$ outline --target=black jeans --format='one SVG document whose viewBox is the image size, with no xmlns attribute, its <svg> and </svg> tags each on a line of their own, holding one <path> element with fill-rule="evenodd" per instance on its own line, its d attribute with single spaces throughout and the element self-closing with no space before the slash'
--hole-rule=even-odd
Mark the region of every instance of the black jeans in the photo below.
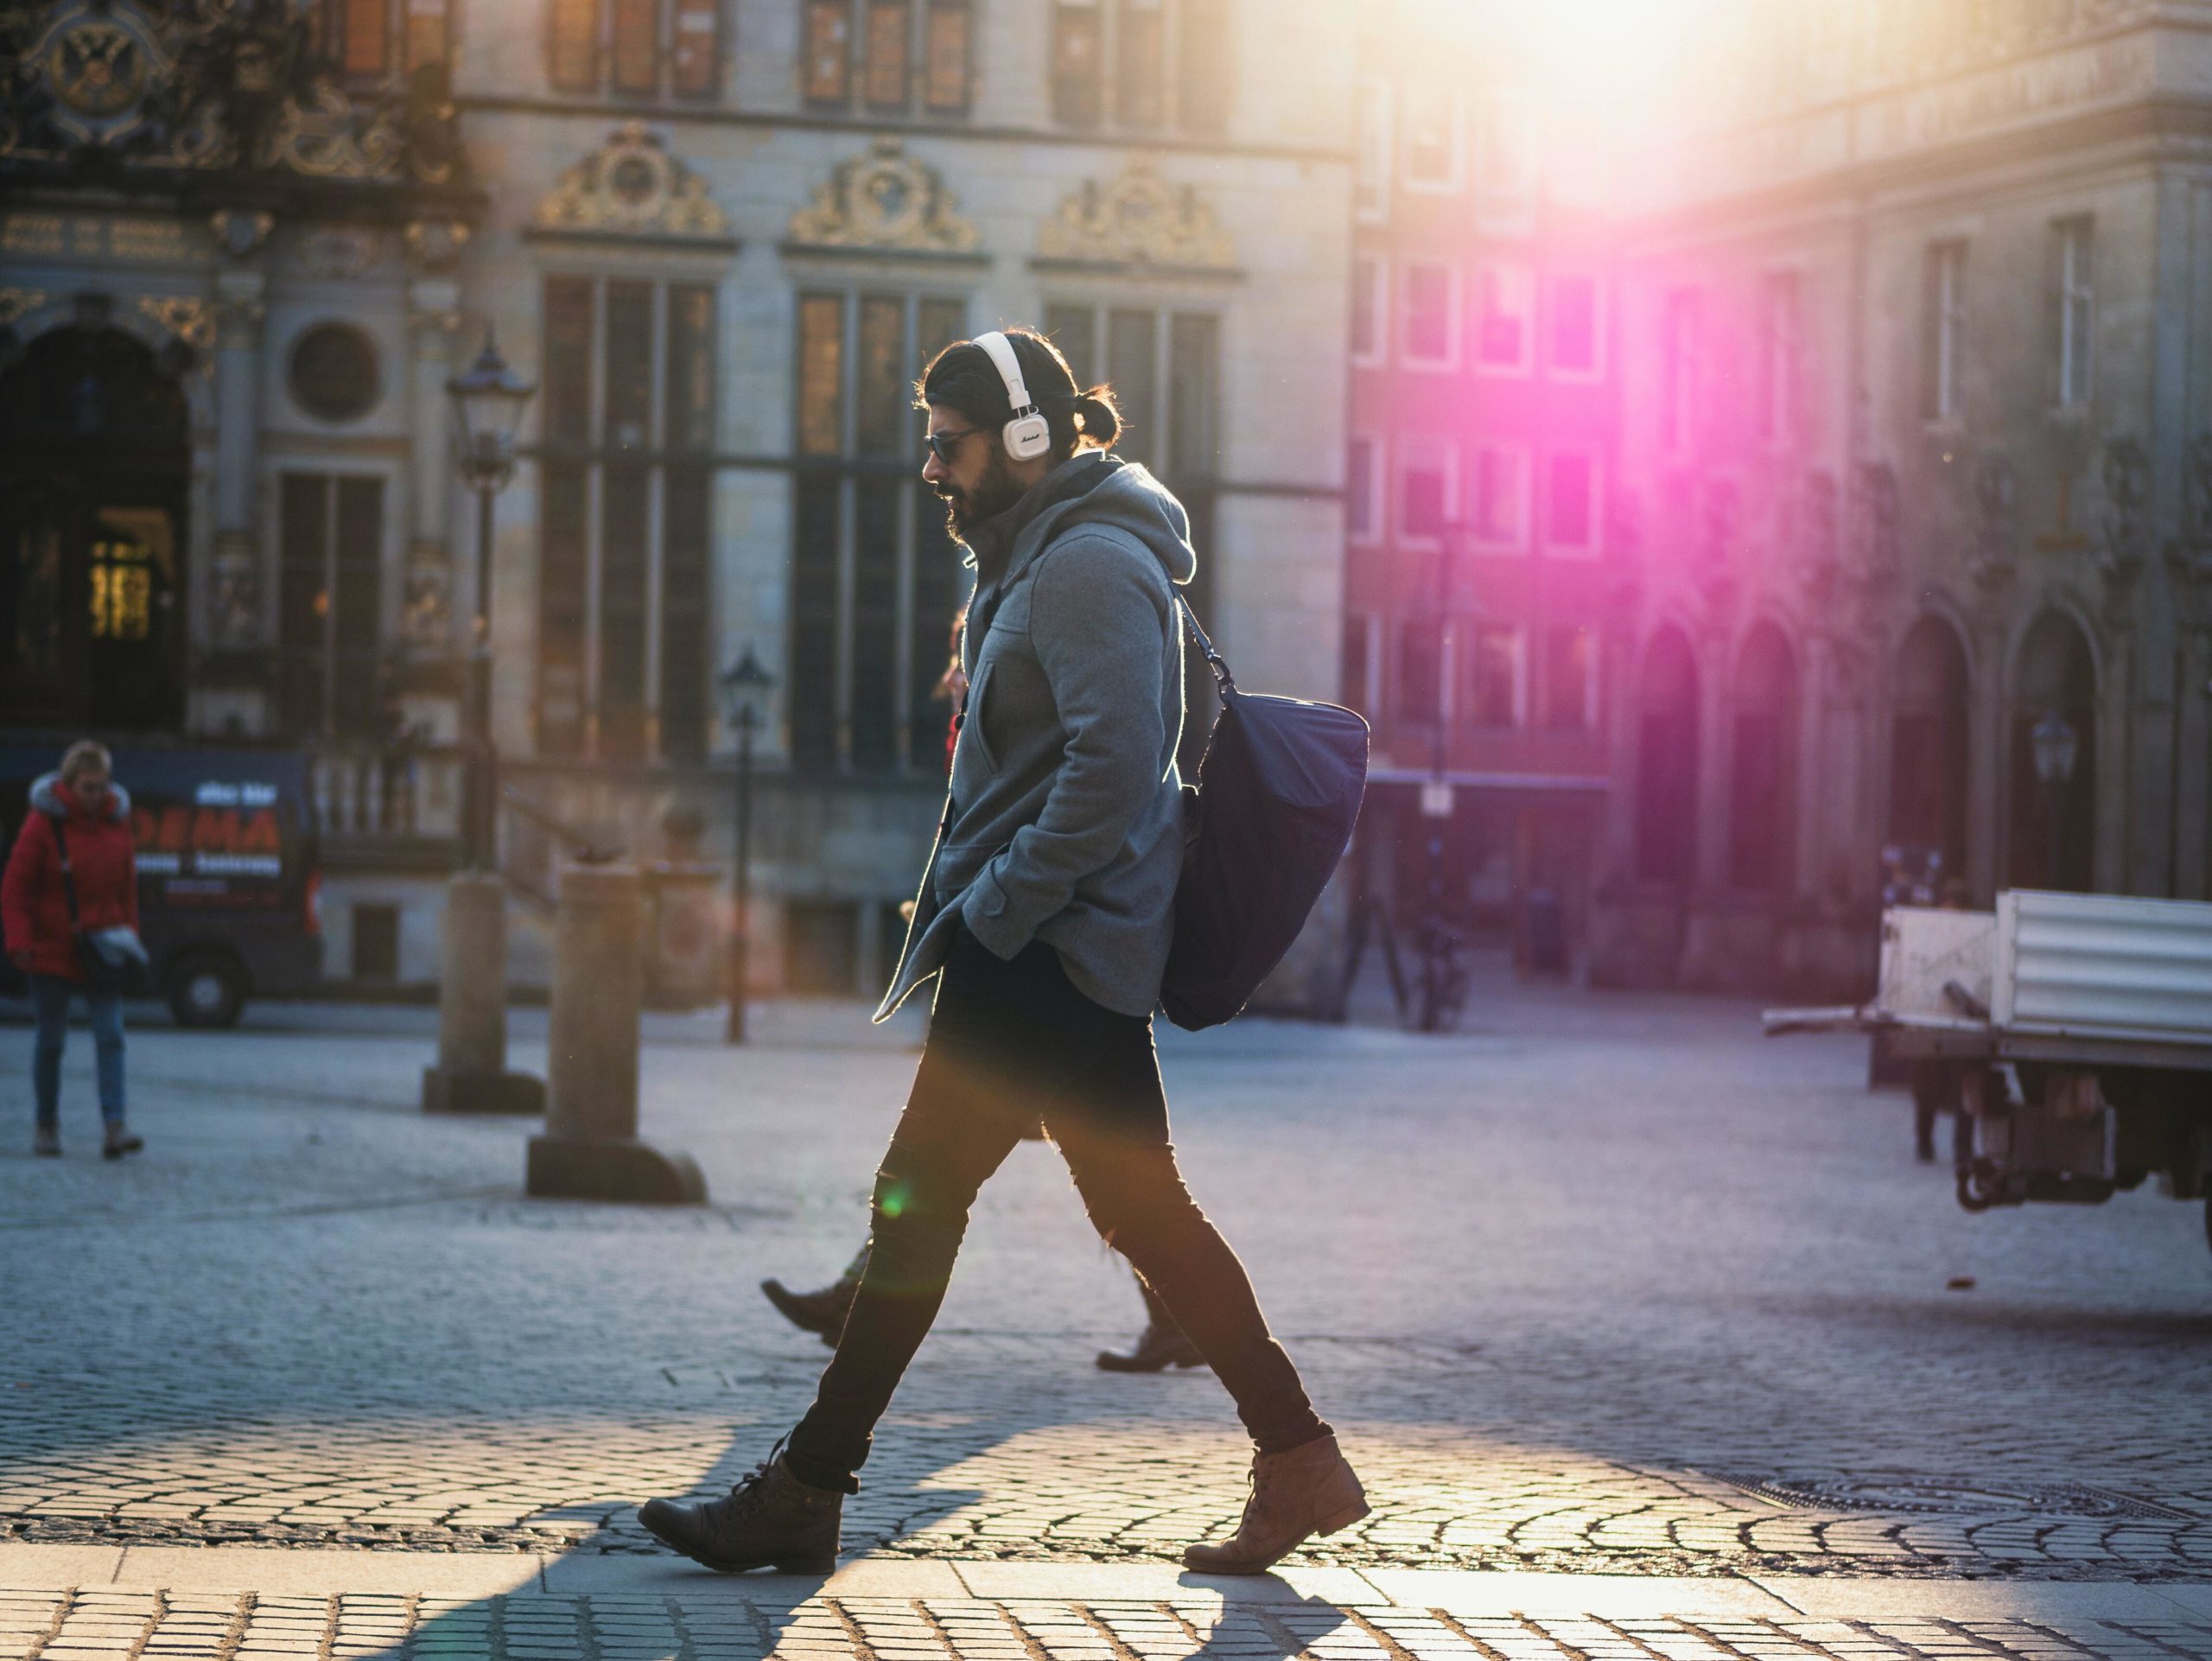
<svg viewBox="0 0 2212 1661">
<path fill-rule="evenodd" d="M 1269 1333 L 1242 1263 L 1185 1190 L 1174 1159 L 1149 1020 L 1110 1012 L 1076 990 L 1052 946 L 1035 942 L 1007 963 L 962 931 L 941 973 L 925 1047 L 907 1104 L 877 1176 L 868 1263 L 834 1358 L 785 1451 L 792 1472 L 817 1486 L 851 1490 L 878 1421 L 939 1308 L 976 1192 L 1039 1118 L 1065 1159 L 1095 1226 L 1159 1295 L 1232 1396 L 1243 1424 L 1263 1452 L 1281 1452 L 1326 1435 L 1287 1354 Z"/>
</svg>

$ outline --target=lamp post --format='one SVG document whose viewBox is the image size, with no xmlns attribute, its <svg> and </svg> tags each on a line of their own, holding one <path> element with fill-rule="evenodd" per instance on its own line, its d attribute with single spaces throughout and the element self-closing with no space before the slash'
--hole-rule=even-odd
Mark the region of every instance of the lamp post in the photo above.
<svg viewBox="0 0 2212 1661">
<path fill-rule="evenodd" d="M 534 388 L 511 372 L 487 326 L 482 351 L 467 371 L 447 383 L 456 420 L 461 475 L 478 495 L 477 576 L 464 727 L 465 766 L 461 834 L 462 868 L 448 881 L 444 908 L 438 1062 L 423 1073 L 423 1106 L 428 1112 L 544 1112 L 545 1086 L 535 1078 L 508 1071 L 505 1065 L 506 929 L 505 885 L 496 868 L 496 755 L 491 732 L 493 500 L 513 474 L 517 425 Z"/>
<path fill-rule="evenodd" d="M 733 915 L 729 954 L 729 983 L 725 1042 L 734 1045 L 746 1041 L 746 1008 L 749 971 L 748 931 L 753 739 L 760 717 L 760 705 L 775 684 L 748 641 L 738 662 L 721 676 L 729 719 L 737 736 Z"/>
<path fill-rule="evenodd" d="M 2075 772 L 2078 749 L 2078 734 L 2055 709 L 2037 722 L 2030 736 L 2036 772 L 2044 787 L 2046 814 L 2046 882 L 2055 891 L 2063 886 L 2062 835 L 2064 792 Z"/>
<path fill-rule="evenodd" d="M 513 475 L 517 426 L 536 387 L 515 376 L 499 351 L 488 324 L 482 349 L 467 370 L 447 383 L 458 422 L 461 473 L 478 496 L 476 595 L 473 618 L 467 730 L 467 770 L 463 837 L 466 868 L 479 872 L 491 869 L 496 859 L 496 755 L 491 722 L 492 646 L 490 628 L 494 498 Z"/>
</svg>

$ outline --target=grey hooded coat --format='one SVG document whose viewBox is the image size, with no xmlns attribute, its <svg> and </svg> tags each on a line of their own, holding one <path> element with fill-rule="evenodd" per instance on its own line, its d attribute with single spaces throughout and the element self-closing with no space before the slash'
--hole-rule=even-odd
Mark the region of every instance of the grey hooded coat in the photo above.
<svg viewBox="0 0 2212 1661">
<path fill-rule="evenodd" d="M 978 578 L 961 652 L 969 683 L 965 719 L 955 744 L 947 807 L 921 885 L 899 964 L 875 1018 L 882 1021 L 942 965 L 958 923 L 1003 960 L 1039 939 L 1055 948 L 1073 985 L 1092 1001 L 1125 1015 L 1149 1015 L 1157 1002 L 1173 933 L 1173 903 L 1184 853 L 1185 809 L 1175 757 L 1184 721 L 1182 633 L 1175 592 L 1197 570 L 1185 509 L 1144 468 L 1091 450 L 1071 458 L 968 538 Z"/>
</svg>

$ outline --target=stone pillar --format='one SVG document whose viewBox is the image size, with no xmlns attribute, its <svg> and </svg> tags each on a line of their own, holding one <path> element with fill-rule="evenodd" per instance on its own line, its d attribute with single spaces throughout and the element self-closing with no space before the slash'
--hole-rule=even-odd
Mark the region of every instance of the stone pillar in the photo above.
<svg viewBox="0 0 2212 1661">
<path fill-rule="evenodd" d="M 438 1064 L 423 1073 L 423 1111 L 534 1115 L 545 1111 L 545 1085 L 532 1076 L 506 1071 L 506 897 L 504 879 L 495 873 L 461 872 L 448 881 L 445 899 Z"/>
<path fill-rule="evenodd" d="M 411 506 L 401 627 L 402 638 L 411 653 L 424 658 L 445 657 L 454 651 L 449 523 L 453 505 L 453 423 L 446 386 L 452 372 L 452 345 L 460 318 L 459 283 L 448 277 L 416 278 L 410 286 L 410 325 L 413 339 L 410 399 L 410 468 Z"/>
<path fill-rule="evenodd" d="M 2123 894 L 2145 892 L 2132 885 L 2131 820 L 2145 805 L 2130 799 L 2137 782 L 2132 716 L 2138 657 L 2135 633 L 2124 620 L 2102 631 L 2101 678 L 2097 690 L 2094 825 L 2095 848 L 2090 881 L 2095 892 Z M 2155 764 L 2163 770 L 2169 752 L 2157 757 Z"/>
<path fill-rule="evenodd" d="M 1678 979 L 1686 986 L 1703 989 L 1727 984 L 1731 966 L 1725 898 L 1728 889 L 1728 852 L 1730 818 L 1732 668 L 1729 635 L 1721 627 L 1707 627 L 1699 636 L 1699 736 L 1694 881 L 1685 902 L 1683 946 Z"/>
<path fill-rule="evenodd" d="M 2212 819 L 2212 778 L 2208 778 L 2208 760 L 2212 760 L 2212 707 L 2208 707 L 2208 677 L 2212 677 L 2212 640 L 2194 620 L 2177 640 L 2177 778 L 2175 811 L 2175 898 L 2202 901 L 2208 897 L 2208 819 Z"/>
<path fill-rule="evenodd" d="M 663 1152 L 637 1139 L 639 1030 L 643 983 L 643 888 L 639 871 L 626 865 L 568 865 L 561 870 L 549 1033 L 549 1080 L 546 1133 L 529 1143 L 526 1192 L 537 1196 L 661 1203 L 705 1203 L 704 1176 L 688 1155 Z"/>
<path fill-rule="evenodd" d="M 1798 729 L 1796 735 L 1797 776 L 1793 783 L 1796 802 L 1794 867 L 1791 894 L 1801 911 L 1809 901 L 1817 907 L 1826 894 L 1827 875 L 1834 856 L 1827 789 L 1831 772 L 1825 757 L 1834 648 L 1826 633 L 1815 627 L 1805 633 L 1799 684 Z"/>
<path fill-rule="evenodd" d="M 1974 625 L 1968 712 L 1969 752 L 1967 819 L 1967 877 L 1977 907 L 1987 908 L 2005 882 L 2009 858 L 2012 684 L 2009 652 L 2007 594 L 2001 588 L 1990 587 Z"/>
<path fill-rule="evenodd" d="M 214 488 L 215 538 L 208 597 L 208 637 L 219 649 L 251 649 L 266 645 L 264 583 L 258 524 L 260 409 L 264 277 L 260 269 L 239 267 L 218 273 L 214 367 L 217 438 Z"/>
</svg>

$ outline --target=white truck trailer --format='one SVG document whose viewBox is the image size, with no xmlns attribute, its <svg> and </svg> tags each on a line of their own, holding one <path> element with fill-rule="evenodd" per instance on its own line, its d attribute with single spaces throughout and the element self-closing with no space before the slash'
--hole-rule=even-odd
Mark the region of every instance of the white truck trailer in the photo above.
<svg viewBox="0 0 2212 1661">
<path fill-rule="evenodd" d="M 2212 904 L 2022 890 L 2000 894 L 1993 913 L 1894 907 L 1885 912 L 1878 992 L 1872 1003 L 1842 1009 L 1768 1010 L 1767 1033 L 1853 1028 L 1882 1034 L 1889 1055 L 1911 1068 L 1916 1096 L 1948 1098 L 1959 1112 L 1954 1154 L 1958 1201 L 1971 1212 L 2037 1200 L 2097 1203 L 2153 1177 L 2165 1195 L 2203 1201 L 2212 1187 Z M 2207 1201 L 2206 1234 L 2212 1245 L 2212 1201 Z"/>
</svg>

